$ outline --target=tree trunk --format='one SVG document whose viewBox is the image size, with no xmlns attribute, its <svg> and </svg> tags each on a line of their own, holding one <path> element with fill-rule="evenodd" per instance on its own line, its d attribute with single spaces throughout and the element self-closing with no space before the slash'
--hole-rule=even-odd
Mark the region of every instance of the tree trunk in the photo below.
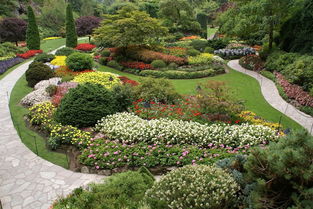
<svg viewBox="0 0 313 209">
<path fill-rule="evenodd" d="M 14 42 L 16 43 L 16 46 L 18 46 L 18 41 Z"/>
</svg>

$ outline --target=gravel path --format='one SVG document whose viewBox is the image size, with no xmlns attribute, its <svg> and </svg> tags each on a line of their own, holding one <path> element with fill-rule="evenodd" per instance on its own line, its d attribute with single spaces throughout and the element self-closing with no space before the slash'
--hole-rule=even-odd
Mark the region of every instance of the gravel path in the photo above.
<svg viewBox="0 0 313 209">
<path fill-rule="evenodd" d="M 103 176 L 92 175 L 72 172 L 61 167 L 53 164 L 37 156 L 22 143 L 14 127 L 9 110 L 9 96 L 16 82 L 25 72 L 31 62 L 27 62 L 19 67 L 3 78 L 0 82 L 0 155 L 0 199 L 2 203 L 3 209 L 48 209 L 51 204 L 57 197 L 70 193 L 73 189 L 91 182 L 96 182 L 103 178 Z"/>
<path fill-rule="evenodd" d="M 240 66 L 239 61 L 240 60 L 233 60 L 228 63 L 229 67 L 237 71 L 241 72 L 250 76 L 256 79 L 260 84 L 262 93 L 266 101 L 272 106 L 276 109 L 283 113 L 300 124 L 312 134 L 313 134 L 313 117 L 310 116 L 300 111 L 293 106 L 288 103 L 280 96 L 278 91 L 274 82 L 261 75 L 260 74 L 253 71 L 248 70 Z"/>
</svg>

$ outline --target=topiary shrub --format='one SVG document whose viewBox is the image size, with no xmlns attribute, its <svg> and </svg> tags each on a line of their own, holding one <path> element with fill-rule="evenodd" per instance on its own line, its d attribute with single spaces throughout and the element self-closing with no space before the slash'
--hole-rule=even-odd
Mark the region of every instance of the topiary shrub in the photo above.
<svg viewBox="0 0 313 209">
<path fill-rule="evenodd" d="M 74 71 L 81 71 L 89 69 L 92 69 L 93 67 L 94 62 L 92 57 L 89 55 L 84 53 L 76 52 L 68 56 L 66 60 L 66 64 L 69 68 L 70 69 Z"/>
<path fill-rule="evenodd" d="M 166 67 L 166 63 L 162 60 L 154 60 L 151 64 L 153 68 L 162 68 Z"/>
<path fill-rule="evenodd" d="M 115 99 L 113 93 L 109 90 L 98 84 L 86 83 L 88 84 L 80 85 L 76 88 L 72 89 L 65 95 L 60 104 L 55 114 L 55 119 L 64 125 L 72 125 L 78 127 L 87 127 L 95 125 L 98 120 L 105 116 L 116 113 L 118 110 Z"/>
<path fill-rule="evenodd" d="M 175 103 L 178 98 L 179 100 L 180 96 L 177 92 L 176 92 L 173 86 L 168 80 L 164 79 L 144 78 L 142 78 L 139 85 L 134 87 L 134 95 L 136 99 L 142 99 L 145 101 L 156 101 L 164 103 Z"/>
<path fill-rule="evenodd" d="M 26 78 L 27 83 L 28 81 L 28 86 L 33 87 L 39 82 L 43 80 L 47 80 L 53 77 L 54 77 L 54 73 L 52 69 L 48 66 L 40 62 L 34 62 L 30 64 L 28 69 L 25 74 Z"/>
<path fill-rule="evenodd" d="M 188 50 L 187 51 L 187 55 L 190 56 L 198 56 L 200 53 L 201 52 L 193 48 Z"/>
<path fill-rule="evenodd" d="M 39 62 L 45 63 L 47 62 L 51 62 L 55 57 L 55 55 L 51 54 L 43 53 L 38 55 L 37 55 L 34 60 L 34 61 Z"/>
<path fill-rule="evenodd" d="M 105 50 L 101 51 L 101 56 L 104 57 L 109 57 L 111 53 L 108 49 L 103 49 Z"/>
<path fill-rule="evenodd" d="M 113 92 L 113 94 L 117 103 L 117 107 L 119 112 L 126 111 L 128 110 L 128 106 L 129 108 L 132 104 L 134 95 L 132 88 L 130 84 L 125 84 L 127 85 L 115 85 L 112 90 Z"/>
<path fill-rule="evenodd" d="M 57 50 L 55 54 L 57 56 L 68 56 L 77 51 L 73 49 L 68 47 L 64 47 L 62 48 Z"/>
<path fill-rule="evenodd" d="M 207 46 L 208 46 L 208 42 L 207 40 L 195 39 L 196 40 L 192 40 L 191 44 L 190 42 L 190 46 L 191 46 L 195 49 L 201 51 L 202 53 Z"/>
<path fill-rule="evenodd" d="M 189 165 L 178 169 L 177 169 L 164 176 L 160 181 L 155 183 L 151 189 L 146 192 L 145 198 L 152 209 L 165 209 L 169 208 L 173 209 L 186 208 L 209 209 L 224 208 L 231 208 L 236 200 L 236 192 L 239 190 L 239 186 L 231 176 L 231 175 L 219 168 L 211 166 L 199 165 Z"/>
</svg>

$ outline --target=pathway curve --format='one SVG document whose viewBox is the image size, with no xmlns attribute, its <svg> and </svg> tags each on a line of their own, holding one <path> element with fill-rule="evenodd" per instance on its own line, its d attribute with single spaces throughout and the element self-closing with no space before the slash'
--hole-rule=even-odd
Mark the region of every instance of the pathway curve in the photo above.
<svg viewBox="0 0 313 209">
<path fill-rule="evenodd" d="M 94 181 L 99 181 L 103 176 L 88 174 L 76 173 L 53 164 L 37 156 L 22 143 L 12 122 L 9 107 L 9 96 L 17 80 L 25 73 L 31 61 L 22 65 L 0 80 L 0 199 L 2 203 L 3 209 L 48 209 L 51 204 L 57 197 L 70 193 L 73 189 Z"/>
<path fill-rule="evenodd" d="M 274 82 L 256 72 L 248 70 L 240 66 L 239 61 L 240 60 L 233 60 L 229 62 L 228 61 L 228 66 L 233 69 L 240 72 L 248 75 L 256 79 L 260 84 L 262 93 L 267 102 L 276 109 L 283 113 L 297 122 L 310 132 L 312 135 L 313 131 L 313 117 L 310 116 L 300 111 L 296 108 L 290 104 L 288 103 L 280 96 L 278 91 Z"/>
</svg>

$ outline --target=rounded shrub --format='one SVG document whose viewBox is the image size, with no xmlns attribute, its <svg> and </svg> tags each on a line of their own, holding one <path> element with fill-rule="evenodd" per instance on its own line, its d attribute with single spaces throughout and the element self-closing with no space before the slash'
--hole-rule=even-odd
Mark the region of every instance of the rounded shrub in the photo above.
<svg viewBox="0 0 313 209">
<path fill-rule="evenodd" d="M 195 39 L 196 40 L 192 40 L 191 44 L 189 45 L 196 49 L 202 52 L 203 52 L 206 47 L 208 46 L 208 42 L 207 40 Z"/>
<path fill-rule="evenodd" d="M 62 48 L 57 50 L 55 54 L 57 56 L 68 56 L 75 52 L 76 50 L 73 49 L 68 47 L 64 47 Z"/>
<path fill-rule="evenodd" d="M 187 55 L 190 56 L 198 56 L 200 53 L 201 52 L 197 50 L 192 48 L 192 49 L 187 50 Z"/>
<path fill-rule="evenodd" d="M 118 70 L 122 70 L 123 68 L 117 61 L 113 60 L 112 60 L 108 62 L 107 65 L 108 66 Z"/>
<path fill-rule="evenodd" d="M 72 125 L 78 127 L 87 127 L 94 126 L 101 118 L 106 116 L 112 114 L 116 113 L 118 109 L 116 103 L 113 93 L 109 90 L 98 84 L 86 83 L 88 84 L 80 85 L 76 88 L 72 89 L 65 95 L 60 104 L 54 116 L 57 121 L 64 125 Z"/>
<path fill-rule="evenodd" d="M 45 63 L 47 62 L 51 62 L 55 57 L 55 55 L 51 54 L 43 53 L 38 55 L 37 55 L 34 60 L 34 61 L 39 62 Z"/>
<path fill-rule="evenodd" d="M 74 71 L 81 71 L 94 68 L 93 67 L 93 58 L 89 55 L 84 53 L 76 52 L 67 57 L 66 62 L 66 63 L 69 68 L 70 69 Z"/>
<path fill-rule="evenodd" d="M 109 57 L 111 53 L 108 49 L 103 49 L 105 50 L 101 51 L 101 56 L 104 57 Z"/>
<path fill-rule="evenodd" d="M 214 53 L 214 49 L 211 47 L 207 47 L 204 49 L 204 53 L 208 53 L 213 54 Z"/>
<path fill-rule="evenodd" d="M 39 82 L 43 80 L 47 80 L 53 77 L 54 77 L 54 73 L 52 69 L 50 69 L 50 67 L 40 62 L 34 62 L 30 64 L 28 69 L 25 74 L 26 78 L 27 83 L 28 81 L 28 86 L 33 87 Z"/>
<path fill-rule="evenodd" d="M 175 170 L 164 176 L 160 181 L 155 183 L 151 189 L 146 192 L 146 200 L 149 204 L 151 208 L 157 209 L 161 209 L 169 208 L 173 209 L 186 208 L 209 209 L 224 208 L 230 208 L 236 200 L 235 194 L 239 189 L 238 185 L 230 174 L 219 168 L 211 166 L 201 165 L 189 165 Z"/>
<path fill-rule="evenodd" d="M 152 68 L 162 68 L 166 67 L 166 63 L 162 60 L 155 60 L 150 64 L 154 67 Z"/>
<path fill-rule="evenodd" d="M 169 69 L 177 69 L 178 67 L 179 66 L 175 63 L 170 63 L 168 66 Z"/>
</svg>

